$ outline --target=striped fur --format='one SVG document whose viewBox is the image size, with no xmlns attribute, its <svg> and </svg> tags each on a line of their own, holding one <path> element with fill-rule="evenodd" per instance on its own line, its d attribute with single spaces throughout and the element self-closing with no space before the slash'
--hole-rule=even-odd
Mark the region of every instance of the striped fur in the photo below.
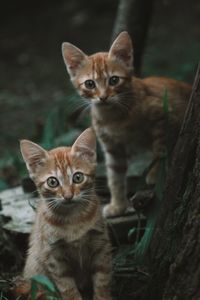
<svg viewBox="0 0 200 300">
<path fill-rule="evenodd" d="M 111 266 L 111 254 L 109 241 L 106 226 L 101 217 L 100 205 L 94 189 L 94 180 L 96 161 L 96 147 L 95 135 L 91 129 L 86 129 L 76 141 L 72 147 L 62 147 L 47 151 L 36 144 L 26 140 L 21 140 L 21 151 L 30 173 L 35 182 L 41 197 L 41 200 L 38 206 L 34 225 L 30 239 L 30 245 L 23 275 L 25 282 L 29 280 L 33 275 L 40 274 L 48 276 L 57 286 L 62 299 L 75 300 L 81 300 L 83 291 L 92 284 L 94 293 L 93 299 L 98 300 L 111 299 L 110 292 Z M 80 183 L 73 183 L 73 177 L 76 172 L 82 172 L 84 175 L 84 180 Z M 59 187 L 48 187 L 48 178 L 53 176 L 59 180 Z M 22 295 L 25 289 L 23 280 L 21 288 Z M 20 294 L 20 287 L 18 287 L 18 294 Z"/>
<path fill-rule="evenodd" d="M 127 206 L 126 193 L 126 174 L 129 162 L 132 156 L 137 152 L 147 149 L 152 151 L 155 160 L 158 160 L 165 150 L 166 146 L 166 132 L 169 131 L 170 135 L 170 146 L 173 147 L 182 121 L 187 102 L 192 88 L 188 84 L 167 78 L 157 77 L 152 77 L 141 79 L 132 76 L 132 71 L 133 50 L 131 41 L 127 32 L 122 32 L 113 43 L 108 53 L 101 52 L 88 56 L 70 43 L 63 43 L 63 57 L 74 87 L 83 98 L 87 99 L 91 107 L 92 123 L 104 151 L 107 169 L 108 181 L 111 193 L 111 203 L 105 207 L 104 216 L 114 216 L 123 213 Z M 169 123 L 166 131 L 166 117 L 163 107 L 163 99 L 165 91 L 167 89 L 169 106 Z M 146 178 L 147 184 L 154 184 L 156 180 L 159 164 L 157 163 L 149 173 Z M 93 88 L 87 86 L 88 79 L 93 81 L 95 85 Z M 119 79 L 116 84 L 112 84 L 113 75 Z M 80 52 L 82 56 L 80 60 Z"/>
</svg>

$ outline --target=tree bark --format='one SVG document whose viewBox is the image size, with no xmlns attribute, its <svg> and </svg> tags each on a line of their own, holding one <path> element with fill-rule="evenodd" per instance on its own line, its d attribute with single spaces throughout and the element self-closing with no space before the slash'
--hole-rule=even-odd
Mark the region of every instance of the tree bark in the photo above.
<svg viewBox="0 0 200 300">
<path fill-rule="evenodd" d="M 168 175 L 165 196 L 156 228 L 151 242 L 149 254 L 150 267 L 152 272 L 152 276 L 149 283 L 147 299 L 180 300 L 195 300 L 200 299 L 200 203 L 200 64 L 199 64 L 192 92 L 180 134 L 174 151 L 172 163 Z"/>
<path fill-rule="evenodd" d="M 134 47 L 134 67 L 136 75 L 140 75 L 141 71 L 142 59 L 148 30 L 152 14 L 154 0 L 119 0 L 118 10 L 113 30 L 112 38 L 112 42 L 120 32 L 126 30 L 128 31 L 132 39 Z"/>
</svg>

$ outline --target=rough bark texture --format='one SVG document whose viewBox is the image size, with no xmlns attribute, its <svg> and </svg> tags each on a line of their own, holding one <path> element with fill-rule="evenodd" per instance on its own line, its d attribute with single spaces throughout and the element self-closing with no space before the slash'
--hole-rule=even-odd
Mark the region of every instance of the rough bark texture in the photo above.
<svg viewBox="0 0 200 300">
<path fill-rule="evenodd" d="M 182 300 L 195 300 L 200 299 L 200 286 L 199 282 L 200 278 L 200 65 L 199 65 L 184 122 L 174 152 L 173 159 L 168 175 L 165 195 L 159 219 L 152 240 L 149 254 L 152 271 L 152 277 L 149 284 L 148 295 L 145 299 Z"/>
<path fill-rule="evenodd" d="M 133 41 L 134 49 L 134 67 L 136 75 L 140 75 L 142 60 L 145 44 L 147 34 L 152 13 L 153 5 L 154 0 L 119 0 L 118 10 L 113 30 L 112 42 L 120 32 L 124 30 L 128 31 Z"/>
</svg>

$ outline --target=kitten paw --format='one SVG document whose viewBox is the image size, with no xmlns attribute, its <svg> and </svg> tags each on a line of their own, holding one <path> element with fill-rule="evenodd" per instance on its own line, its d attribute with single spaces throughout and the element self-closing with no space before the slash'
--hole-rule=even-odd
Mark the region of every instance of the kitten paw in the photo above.
<svg viewBox="0 0 200 300">
<path fill-rule="evenodd" d="M 155 185 L 157 177 L 157 173 L 156 170 L 152 169 L 154 170 L 150 170 L 150 171 L 147 175 L 145 179 L 145 180 L 147 184 L 148 185 Z"/>
<path fill-rule="evenodd" d="M 124 213 L 127 207 L 127 205 L 119 206 L 115 205 L 111 203 L 106 205 L 105 205 L 103 209 L 103 217 L 107 218 L 108 217 L 113 217 L 121 215 Z"/>
<path fill-rule="evenodd" d="M 152 186 L 150 185 L 155 185 L 156 181 L 156 178 L 148 174 L 147 175 L 145 179 L 146 183 L 146 184 Z"/>
</svg>

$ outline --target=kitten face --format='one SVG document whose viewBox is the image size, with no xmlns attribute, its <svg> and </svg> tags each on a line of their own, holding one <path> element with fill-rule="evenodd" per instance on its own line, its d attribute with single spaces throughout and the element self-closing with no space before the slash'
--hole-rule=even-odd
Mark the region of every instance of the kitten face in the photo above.
<svg viewBox="0 0 200 300">
<path fill-rule="evenodd" d="M 85 55 L 81 50 L 71 44 L 67 43 L 63 43 L 63 56 L 68 72 L 75 87 L 81 96 L 91 101 L 91 103 L 97 104 L 102 103 L 107 104 L 111 103 L 114 104 L 120 99 L 121 95 L 126 93 L 126 91 L 130 90 L 132 66 L 132 46 L 130 38 L 127 32 L 122 32 L 113 43 L 108 53 L 104 53 L 100 52 L 90 56 Z"/>
<path fill-rule="evenodd" d="M 51 203 L 53 198 L 53 202 L 57 208 L 72 207 L 75 203 L 86 201 L 87 195 L 89 199 L 89 193 L 93 186 L 94 172 L 94 166 L 91 166 L 77 157 L 71 155 L 71 148 L 59 148 L 49 152 L 50 157 L 43 167 L 38 170 L 38 177 L 36 182 L 41 195 L 45 198 Z"/>
<path fill-rule="evenodd" d="M 33 179 L 41 196 L 45 199 L 49 208 L 61 214 L 66 212 L 72 209 L 76 209 L 82 205 L 87 205 L 93 190 L 94 179 L 96 158 L 95 151 L 95 136 L 91 129 L 87 129 L 76 141 L 72 147 L 61 147 L 48 151 L 45 150 L 36 144 L 25 140 L 21 141 L 21 148 L 22 154 L 29 170 L 30 175 Z"/>
<path fill-rule="evenodd" d="M 104 53 L 99 53 L 89 57 L 87 62 L 79 71 L 73 81 L 74 86 L 75 86 L 81 96 L 89 100 L 94 104 L 103 103 L 110 103 L 117 100 L 121 93 L 128 89 L 130 84 L 130 72 L 121 64 L 113 61 L 108 58 L 108 54 Z"/>
</svg>

